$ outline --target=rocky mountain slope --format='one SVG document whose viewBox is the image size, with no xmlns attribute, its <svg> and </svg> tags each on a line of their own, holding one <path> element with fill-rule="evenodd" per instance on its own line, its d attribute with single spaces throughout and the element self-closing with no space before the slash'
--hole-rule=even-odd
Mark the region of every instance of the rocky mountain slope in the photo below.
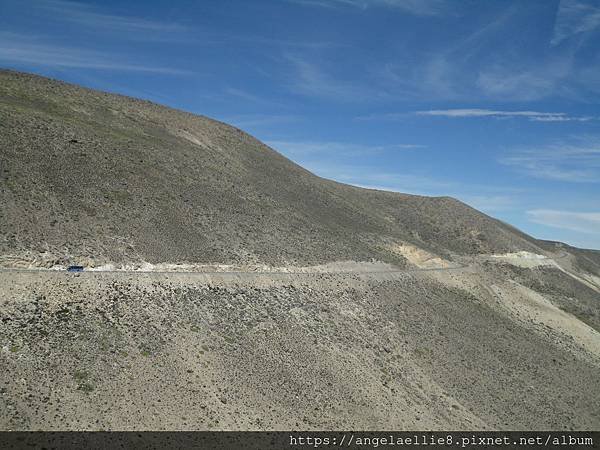
<svg viewBox="0 0 600 450">
<path fill-rule="evenodd" d="M 598 429 L 600 425 L 600 339 L 575 321 L 555 321 L 561 314 L 548 314 L 543 303 L 538 311 L 534 291 L 515 292 L 515 285 L 483 274 L 498 290 L 493 295 L 477 287 L 482 275 L 453 274 L 460 288 L 427 273 L 366 275 L 355 274 L 261 275 L 122 274 L 92 273 L 73 278 L 51 271 L 32 274 L 0 274 L 0 283 L 3 287 L 0 362 L 0 429 L 414 429 Z"/>
<path fill-rule="evenodd" d="M 72 261 L 91 263 L 139 261 L 158 262 L 198 262 L 288 264 L 312 264 L 340 260 L 367 260 L 374 258 L 402 265 L 404 257 L 396 249 L 404 241 L 441 255 L 539 250 L 538 241 L 451 198 L 431 198 L 357 188 L 316 177 L 242 131 L 219 122 L 136 99 L 102 93 L 28 74 L 0 71 L 0 201 L 4 212 L 0 217 L 0 254 L 15 254 L 49 264 Z"/>
<path fill-rule="evenodd" d="M 431 198 L 356 188 L 317 177 L 241 131 L 220 122 L 130 98 L 98 92 L 28 74 L 0 70 L 0 430 L 137 430 L 414 429 L 600 430 L 600 252 L 535 239 L 452 198 Z M 82 274 L 52 269 L 74 262 L 87 266 Z"/>
</svg>

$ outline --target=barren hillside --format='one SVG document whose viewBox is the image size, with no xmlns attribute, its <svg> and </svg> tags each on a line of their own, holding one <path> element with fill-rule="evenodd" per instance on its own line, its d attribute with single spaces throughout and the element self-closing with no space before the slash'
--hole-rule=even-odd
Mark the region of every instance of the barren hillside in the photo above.
<svg viewBox="0 0 600 450">
<path fill-rule="evenodd" d="M 135 430 L 414 429 L 600 430 L 600 252 L 537 240 L 454 199 L 424 197 L 362 189 L 319 178 L 238 129 L 213 120 L 139 100 L 98 92 L 28 74 L 0 71 L 0 430 Z M 81 274 L 61 270 L 74 262 L 86 266 Z"/>
<path fill-rule="evenodd" d="M 403 258 L 394 249 L 399 243 L 408 242 L 442 255 L 537 250 L 536 240 L 451 198 L 431 198 L 356 188 L 316 177 L 244 132 L 220 122 L 135 99 L 98 92 L 27 74 L 4 71 L 0 72 L 0 199 L 4 213 L 0 217 L 0 254 L 16 254 L 31 259 L 43 254 L 46 264 L 71 261 L 102 262 L 112 261 L 256 263 L 277 264 L 311 264 L 342 260 L 367 260 L 374 258 L 402 265 Z"/>
</svg>

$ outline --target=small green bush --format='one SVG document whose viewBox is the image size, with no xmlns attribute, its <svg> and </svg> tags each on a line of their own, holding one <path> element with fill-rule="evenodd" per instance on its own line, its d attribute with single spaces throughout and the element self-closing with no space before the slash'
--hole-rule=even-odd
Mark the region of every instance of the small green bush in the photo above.
<svg viewBox="0 0 600 450">
<path fill-rule="evenodd" d="M 84 391 L 82 392 L 86 393 L 89 393 L 93 391 L 94 390 L 94 386 L 90 383 L 88 382 L 84 382 L 80 384 L 79 383 L 78 390 Z"/>
</svg>

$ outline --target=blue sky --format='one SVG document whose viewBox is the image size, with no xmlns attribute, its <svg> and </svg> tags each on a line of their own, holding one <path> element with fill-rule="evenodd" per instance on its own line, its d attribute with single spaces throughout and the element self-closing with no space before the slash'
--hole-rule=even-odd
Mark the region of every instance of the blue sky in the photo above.
<svg viewBox="0 0 600 450">
<path fill-rule="evenodd" d="M 574 245 L 600 249 L 600 1 L 574 0 L 486 0 L 302 0 L 128 1 L 0 0 L 0 66 L 42 74 L 95 88 L 140 97 L 218 119 L 239 126 L 318 175 L 361 186 L 426 195 L 452 195 L 539 238 L 558 240 Z"/>
</svg>

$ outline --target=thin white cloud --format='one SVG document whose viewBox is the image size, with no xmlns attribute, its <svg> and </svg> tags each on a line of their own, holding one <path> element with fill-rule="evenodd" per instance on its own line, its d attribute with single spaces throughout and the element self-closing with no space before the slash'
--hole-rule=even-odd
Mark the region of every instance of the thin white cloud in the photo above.
<svg viewBox="0 0 600 450">
<path fill-rule="evenodd" d="M 432 58 L 424 64 L 418 64 L 413 67 L 388 63 L 373 67 L 365 66 L 363 71 L 355 69 L 341 73 L 335 73 L 336 66 L 325 60 L 316 60 L 289 54 L 286 59 L 291 63 L 290 87 L 294 92 L 309 96 L 348 103 L 357 102 L 382 103 L 402 99 L 422 100 L 427 98 L 446 99 L 455 99 L 460 98 L 457 87 L 454 82 L 458 77 L 455 66 L 441 57 Z"/>
<path fill-rule="evenodd" d="M 277 125 L 277 124 L 292 123 L 299 122 L 303 120 L 301 117 L 293 115 L 281 115 L 259 114 L 240 114 L 242 115 L 229 116 L 221 120 L 226 123 L 230 124 L 242 129 L 254 127 Z"/>
<path fill-rule="evenodd" d="M 359 157 L 365 157 L 362 161 L 369 161 L 368 157 L 378 153 L 407 150 L 408 151 L 417 150 L 425 146 L 414 144 L 401 144 L 385 146 L 367 146 L 334 142 L 308 142 L 266 141 L 268 145 L 280 151 L 312 172 L 319 176 L 363 188 L 430 196 L 452 196 L 480 210 L 491 214 L 500 211 L 515 210 L 523 191 L 513 187 L 486 185 L 467 185 L 424 174 L 395 172 L 384 168 L 357 162 Z"/>
<path fill-rule="evenodd" d="M 600 28 L 600 8 L 597 3 L 577 0 L 561 0 L 557 13 L 556 18 L 553 36 L 551 43 L 554 46 L 575 35 L 584 35 Z"/>
<path fill-rule="evenodd" d="M 546 116 L 542 116 L 532 117 L 530 119 L 534 121 L 541 122 L 573 122 L 571 121 L 580 122 L 586 122 L 596 120 L 598 120 L 598 117 L 588 116 L 579 116 L 557 115 L 550 115 Z"/>
<path fill-rule="evenodd" d="M 433 98 L 437 99 L 456 100 L 465 96 L 468 92 L 464 92 L 465 80 L 462 67 L 452 58 L 442 53 L 427 57 L 416 63 L 412 62 L 387 62 L 378 67 L 374 67 L 371 71 L 379 85 L 387 92 L 389 97 L 420 100 Z"/>
<path fill-rule="evenodd" d="M 226 94 L 235 97 L 248 101 L 252 102 L 259 103 L 264 101 L 264 99 L 256 95 L 246 91 L 238 88 L 229 87 L 224 90 Z"/>
<path fill-rule="evenodd" d="M 523 60 L 519 60 L 500 58 L 497 63 L 488 65 L 482 68 L 477 74 L 476 85 L 482 94 L 490 98 L 500 98 L 504 100 L 525 101 L 532 101 L 551 96 L 573 96 L 569 89 L 569 82 L 573 74 L 574 62 L 574 53 L 558 54 L 546 60 L 539 61 L 533 65 Z"/>
<path fill-rule="evenodd" d="M 456 198 L 476 209 L 485 213 L 492 214 L 507 211 L 514 210 L 516 205 L 514 197 L 503 195 L 473 195 L 457 190 L 457 186 L 453 183 L 446 183 L 426 177 L 420 176 L 401 175 L 386 173 L 376 173 L 367 178 L 372 179 L 371 184 L 360 182 L 352 182 L 353 178 L 349 177 L 348 183 L 361 188 L 429 196 L 448 196 Z"/>
<path fill-rule="evenodd" d="M 413 144 L 371 145 L 348 144 L 350 143 L 336 142 L 274 141 L 266 141 L 267 145 L 291 157 L 304 157 L 317 155 L 327 157 L 338 157 L 367 156 L 392 151 L 413 150 L 425 148 L 425 145 Z"/>
<path fill-rule="evenodd" d="M 235 99 L 236 103 L 233 107 L 234 110 L 240 110 L 240 100 L 245 105 L 253 104 L 254 105 L 259 105 L 262 107 L 268 107 L 285 108 L 287 104 L 274 100 L 272 100 L 270 96 L 259 93 L 255 93 L 247 90 L 234 87 L 225 87 L 223 92 L 228 100 Z"/>
<path fill-rule="evenodd" d="M 345 7 L 351 7 L 365 9 L 376 7 L 386 7 L 395 8 L 417 16 L 433 16 L 442 14 L 447 11 L 446 0 L 287 0 L 293 3 L 301 4 L 309 6 L 314 6 L 330 8 Z"/>
<path fill-rule="evenodd" d="M 297 56 L 287 55 L 286 59 L 290 62 L 291 66 L 290 87 L 293 92 L 304 95 L 346 102 L 357 102 L 380 100 L 386 97 L 385 93 L 364 83 L 358 82 L 353 80 L 341 79 L 330 74 L 324 70 L 322 66 L 306 59 Z"/>
<path fill-rule="evenodd" d="M 132 33 L 174 33 L 186 31 L 188 28 L 180 24 L 169 22 L 152 20 L 144 18 L 132 16 L 108 14 L 103 12 L 98 8 L 92 5 L 66 0 L 38 0 L 32 2 L 36 11 L 44 13 L 48 17 L 52 17 L 53 20 L 74 23 L 87 29 L 98 30 L 121 31 Z"/>
<path fill-rule="evenodd" d="M 362 121 L 394 121 L 403 120 L 412 115 L 413 114 L 407 113 L 376 113 L 372 114 L 357 116 L 353 120 Z"/>
<path fill-rule="evenodd" d="M 491 195 L 475 195 L 468 193 L 465 194 L 460 193 L 456 194 L 451 194 L 478 210 L 488 213 L 494 213 L 494 212 L 511 210 L 515 208 L 517 202 L 514 195 L 513 196 L 501 194 Z"/>
<path fill-rule="evenodd" d="M 476 102 L 487 101 L 504 102 L 508 101 L 529 102 L 551 97 L 556 98 L 566 98 L 580 102 L 593 101 L 595 93 L 600 92 L 600 78 L 593 58 L 581 59 L 576 46 L 537 52 L 538 57 L 527 57 L 522 51 L 516 51 L 511 38 L 505 44 L 498 40 L 506 32 L 513 32 L 511 26 L 524 12 L 523 8 L 511 7 L 495 16 L 487 23 L 472 33 L 466 33 L 458 38 L 423 52 L 414 53 L 399 46 L 394 52 L 394 58 L 354 67 L 350 70 L 341 71 L 342 64 L 332 65 L 328 59 L 290 58 L 294 69 L 289 81 L 294 92 L 324 99 L 347 102 L 357 101 L 380 103 L 403 100 L 420 101 L 463 101 Z M 561 122 L 592 120 L 585 117 L 572 118 L 559 114 L 530 116 L 529 120 Z M 339 2 L 318 0 L 328 5 Z"/>
<path fill-rule="evenodd" d="M 293 50 L 295 49 L 322 50 L 341 47 L 346 45 L 340 42 L 324 41 L 315 41 L 307 40 L 305 36 L 295 39 L 289 38 L 285 39 L 264 37 L 247 34 L 242 34 L 236 35 L 229 32 L 218 32 L 213 34 L 214 38 L 223 42 L 231 41 L 238 45 L 248 45 L 253 46 L 260 45 L 276 47 Z"/>
<path fill-rule="evenodd" d="M 496 110 L 467 108 L 458 108 L 456 109 L 430 110 L 423 110 L 410 113 L 388 113 L 372 114 L 356 117 L 355 120 L 366 121 L 391 121 L 404 120 L 413 115 L 422 116 L 432 116 L 452 118 L 479 118 L 483 117 L 498 118 L 521 118 L 532 121 L 539 122 L 586 122 L 600 119 L 598 117 L 588 116 L 572 116 L 566 113 L 560 112 L 517 111 Z"/>
<path fill-rule="evenodd" d="M 211 30 L 205 29 L 200 30 L 196 27 L 172 21 L 152 19 L 122 14 L 121 15 L 105 13 L 101 7 L 68 0 L 22 0 L 32 3 L 30 12 L 43 18 L 48 21 L 73 24 L 79 27 L 83 32 L 96 32 L 103 33 L 108 39 L 116 35 L 121 39 L 126 39 L 131 41 L 170 42 L 182 44 L 190 44 L 206 46 L 222 45 L 229 42 L 239 45 L 254 46 L 258 45 L 273 46 L 285 48 L 320 49 L 329 48 L 335 46 L 332 42 L 323 42 L 300 39 L 285 39 L 246 34 L 237 34 L 227 31 L 216 29 Z"/>
<path fill-rule="evenodd" d="M 547 122 L 578 121 L 587 121 L 595 119 L 589 116 L 571 116 L 566 113 L 560 112 L 518 111 L 493 110 L 485 109 L 445 109 L 443 110 L 428 110 L 415 112 L 416 115 L 425 116 L 440 116 L 452 118 L 494 117 L 499 118 L 525 118 L 532 121 Z"/>
<path fill-rule="evenodd" d="M 309 160 L 302 165 L 319 176 L 363 188 L 428 196 L 452 196 L 480 210 L 490 213 L 515 209 L 517 202 L 518 195 L 508 195 L 507 192 L 512 192 L 514 188 L 485 185 L 465 185 L 425 174 L 411 174 L 382 170 L 381 168 L 362 164 L 350 165 L 337 162 L 325 161 L 321 160 Z M 477 195 L 473 195 L 472 192 L 481 192 Z"/>
<path fill-rule="evenodd" d="M 548 95 L 557 94 L 556 79 L 569 73 L 569 67 L 565 68 L 560 65 L 565 61 L 558 56 L 551 64 L 543 60 L 539 71 L 526 67 L 521 67 L 517 70 L 507 69 L 532 63 L 528 60 L 523 60 L 505 38 L 506 44 L 499 44 L 498 39 L 525 10 L 516 4 L 504 9 L 484 24 L 479 25 L 474 32 L 462 35 L 458 34 L 456 39 L 437 44 L 437 48 L 416 54 L 408 51 L 403 55 L 395 55 L 394 61 L 388 61 L 371 69 L 377 80 L 389 92 L 398 98 L 417 100 L 467 100 L 471 101 L 484 99 L 507 100 L 524 100 L 535 99 Z M 506 46 L 510 46 L 510 52 L 504 51 Z"/>
<path fill-rule="evenodd" d="M 135 72 L 142 72 L 175 75 L 186 75 L 190 72 L 172 67 L 137 63 L 100 52 L 88 50 L 42 43 L 41 38 L 37 39 L 12 33 L 0 33 L 0 62 L 11 64 L 24 64 L 39 67 L 66 68 L 73 68 Z"/>
<path fill-rule="evenodd" d="M 420 195 L 447 195 L 456 184 L 420 174 L 406 174 L 384 170 L 371 166 L 358 164 L 354 165 L 347 165 L 336 162 L 328 162 L 320 160 L 303 163 L 304 167 L 319 176 L 359 187 Z"/>
<path fill-rule="evenodd" d="M 569 230 L 583 233 L 600 235 L 600 212 L 576 212 L 545 209 L 537 209 L 526 211 L 528 218 L 531 222 L 547 226 Z"/>
<path fill-rule="evenodd" d="M 536 178 L 567 182 L 582 183 L 600 183 L 600 140 L 593 138 L 585 138 L 573 143 L 556 144 L 538 148 L 527 148 L 517 150 L 499 160 L 502 164 L 512 167 L 517 171 Z"/>
</svg>

